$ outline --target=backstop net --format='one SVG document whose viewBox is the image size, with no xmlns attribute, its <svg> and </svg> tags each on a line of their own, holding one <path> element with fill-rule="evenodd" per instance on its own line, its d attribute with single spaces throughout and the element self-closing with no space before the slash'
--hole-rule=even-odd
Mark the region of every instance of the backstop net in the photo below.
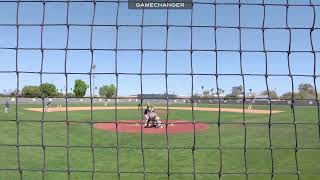
<svg viewBox="0 0 320 180">
<path fill-rule="evenodd" d="M 149 1 L 145 3 L 132 0 L 129 8 L 128 1 L 108 0 L 0 0 L 0 78 L 1 102 L 4 109 L 0 116 L 0 179 L 178 179 L 286 179 L 320 179 L 320 121 L 318 89 L 320 46 L 320 3 L 315 0 L 195 0 L 191 3 L 186 1 L 165 2 Z M 144 110 L 151 105 L 159 118 L 154 127 L 146 127 L 150 112 Z"/>
</svg>

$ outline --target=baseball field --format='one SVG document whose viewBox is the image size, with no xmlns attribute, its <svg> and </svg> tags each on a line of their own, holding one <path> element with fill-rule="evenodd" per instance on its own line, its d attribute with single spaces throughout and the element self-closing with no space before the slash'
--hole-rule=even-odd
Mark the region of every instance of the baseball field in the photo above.
<svg viewBox="0 0 320 180">
<path fill-rule="evenodd" d="M 296 106 L 293 114 L 289 106 L 280 105 L 272 106 L 272 114 L 267 106 L 255 106 L 251 112 L 242 110 L 242 105 L 230 105 L 222 104 L 220 112 L 217 105 L 199 105 L 192 111 L 191 107 L 181 107 L 186 105 L 170 105 L 169 111 L 160 105 L 155 106 L 157 111 L 164 125 L 160 130 L 146 130 L 141 123 L 142 115 L 136 104 L 117 104 L 117 110 L 114 109 L 114 103 L 107 106 L 96 104 L 91 108 L 90 104 L 68 104 L 70 110 L 66 112 L 64 106 L 60 109 L 52 106 L 48 112 L 37 112 L 37 108 L 44 109 L 39 105 L 19 105 L 17 111 L 13 105 L 8 114 L 0 113 L 0 179 L 17 179 L 36 180 L 45 178 L 50 180 L 85 179 L 111 179 L 136 180 L 140 179 L 159 180 L 165 179 L 180 180 L 196 179 L 205 180 L 240 180 L 244 179 L 257 180 L 265 180 L 270 179 L 273 172 L 273 180 L 316 180 L 320 170 L 320 156 L 320 145 L 317 106 L 310 107 Z M 126 131 L 121 128 L 122 124 L 133 127 L 134 131 Z M 108 129 L 98 128 L 102 124 L 114 126 Z M 184 131 L 179 131 L 175 129 L 189 129 Z M 198 129 L 197 125 L 205 125 Z"/>
</svg>

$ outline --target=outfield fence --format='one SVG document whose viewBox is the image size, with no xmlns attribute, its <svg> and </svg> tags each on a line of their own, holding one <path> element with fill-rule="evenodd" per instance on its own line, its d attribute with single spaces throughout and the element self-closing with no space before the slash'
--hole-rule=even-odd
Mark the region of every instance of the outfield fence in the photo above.
<svg viewBox="0 0 320 180">
<path fill-rule="evenodd" d="M 116 100 L 120 104 L 126 106 L 128 105 L 133 106 L 137 106 L 141 103 L 139 98 L 104 98 L 96 97 L 92 99 L 91 97 L 81 98 L 34 98 L 18 97 L 19 104 L 31 104 L 36 106 L 38 105 L 42 105 L 42 102 L 49 103 L 47 102 L 51 101 L 53 105 L 61 104 L 62 106 L 67 100 L 69 104 L 88 106 L 92 103 L 100 106 L 105 104 L 109 106 L 114 106 Z M 221 104 L 228 105 L 237 105 L 242 106 L 243 98 L 233 99 L 235 98 L 230 99 L 222 98 L 198 98 L 194 100 L 194 104 L 205 105 L 217 105 Z M 279 99 L 279 100 L 259 99 L 252 99 L 248 98 L 244 102 L 247 106 L 248 104 L 257 105 L 262 105 L 268 107 L 271 101 L 271 104 L 276 106 L 279 105 L 290 107 L 293 102 L 290 100 L 283 100 Z M 188 106 L 192 104 L 190 98 L 172 98 L 168 100 L 168 104 L 172 105 L 177 104 Z M 293 105 L 298 106 L 312 106 L 317 107 L 317 100 L 311 99 L 305 100 L 295 100 Z M 143 107 L 146 107 L 148 102 L 154 105 L 166 105 L 167 100 L 163 99 L 154 99 L 144 99 Z M 16 102 L 16 97 L 0 97 L 0 104 L 4 105 L 8 101 L 13 106 Z"/>
</svg>

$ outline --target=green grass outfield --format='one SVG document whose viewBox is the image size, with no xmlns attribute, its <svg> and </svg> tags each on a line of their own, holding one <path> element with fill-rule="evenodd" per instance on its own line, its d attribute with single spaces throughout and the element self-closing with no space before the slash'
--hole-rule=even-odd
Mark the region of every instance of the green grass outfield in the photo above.
<svg viewBox="0 0 320 180">
<path fill-rule="evenodd" d="M 271 118 L 273 123 L 270 130 L 271 134 L 273 161 L 272 161 L 269 140 L 268 124 L 256 124 L 269 122 L 269 115 L 246 114 L 221 112 L 220 117 L 221 150 L 222 154 L 220 158 L 219 141 L 219 133 L 217 124 L 219 113 L 215 112 L 194 111 L 170 110 L 168 119 L 183 120 L 193 120 L 193 114 L 196 121 L 203 121 L 212 123 L 207 131 L 197 133 L 195 137 L 196 148 L 193 155 L 191 148 L 194 142 L 193 133 L 181 134 L 168 134 L 168 142 L 166 135 L 134 134 L 118 133 L 118 152 L 117 147 L 117 134 L 92 128 L 91 123 L 70 123 L 69 128 L 69 137 L 66 123 L 57 121 L 65 121 L 67 114 L 69 120 L 82 122 L 97 121 L 113 121 L 116 115 L 118 120 L 140 119 L 141 115 L 139 110 L 118 110 L 116 114 L 115 110 L 107 111 L 103 110 L 97 111 L 83 111 L 48 113 L 30 112 L 23 109 L 27 107 L 40 107 L 36 105 L 19 105 L 18 113 L 12 105 L 9 114 L 4 114 L 1 106 L 0 123 L 0 180 L 13 180 L 20 179 L 20 173 L 16 170 L 19 163 L 22 170 L 22 180 L 38 180 L 42 179 L 55 180 L 63 180 L 68 179 L 68 167 L 71 172 L 69 178 L 73 180 L 84 180 L 88 179 L 107 180 L 118 179 L 117 168 L 119 168 L 121 180 L 136 180 L 140 179 L 157 180 L 168 179 L 168 169 L 170 174 L 170 180 L 188 180 L 194 179 L 193 171 L 197 180 L 219 180 L 218 173 L 221 167 L 222 175 L 221 180 L 242 180 L 246 179 L 245 173 L 247 168 L 249 180 L 271 180 L 272 164 L 273 164 L 275 174 L 273 180 L 293 180 L 298 179 L 296 172 L 299 168 L 301 180 L 320 180 L 320 145 L 318 120 L 317 107 L 297 107 L 295 112 L 297 141 L 298 145 L 297 158 L 298 168 L 296 164 L 295 147 L 296 142 L 295 135 L 295 127 L 292 114 L 289 106 L 271 106 L 276 110 L 285 111 L 278 114 L 272 114 Z M 242 108 L 242 105 L 220 105 L 223 107 Z M 243 124 L 236 124 L 243 122 L 245 117 L 246 123 L 246 142 L 245 138 L 245 129 Z M 268 109 L 268 106 L 254 106 L 255 109 Z M 19 133 L 17 133 L 16 114 L 19 121 Z M 19 162 L 16 145 L 19 139 Z M 245 142 L 248 149 L 244 158 L 244 150 Z M 44 152 L 41 146 L 42 140 L 45 147 Z M 141 151 L 142 144 L 145 151 Z M 84 104 L 76 106 L 89 106 Z M 43 119 L 43 123 L 39 122 Z"/>
</svg>

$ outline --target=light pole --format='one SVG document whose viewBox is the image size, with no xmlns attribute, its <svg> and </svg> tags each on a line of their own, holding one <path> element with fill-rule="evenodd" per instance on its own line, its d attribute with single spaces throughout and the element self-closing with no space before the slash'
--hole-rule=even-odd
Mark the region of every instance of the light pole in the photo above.
<svg viewBox="0 0 320 180">
<path fill-rule="evenodd" d="M 91 89 L 93 98 L 95 95 L 95 74 L 96 64 L 93 64 L 92 66 L 92 70 L 93 76 L 92 74 L 93 81 L 92 79 L 92 84 Z"/>
</svg>

